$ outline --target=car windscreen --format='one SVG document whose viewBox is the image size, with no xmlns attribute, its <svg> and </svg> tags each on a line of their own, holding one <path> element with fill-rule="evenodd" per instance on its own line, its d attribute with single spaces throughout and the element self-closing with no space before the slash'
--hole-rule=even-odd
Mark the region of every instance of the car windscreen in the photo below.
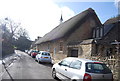
<svg viewBox="0 0 120 81">
<path fill-rule="evenodd" d="M 46 52 L 42 52 L 42 55 L 50 56 L 50 54 Z"/>
<path fill-rule="evenodd" d="M 111 70 L 105 65 L 107 64 L 99 63 L 86 63 L 86 72 L 93 73 L 97 73 L 104 74 L 111 73 Z"/>
<path fill-rule="evenodd" d="M 38 53 L 39 51 L 32 50 L 34 51 L 31 52 L 35 52 Z"/>
</svg>

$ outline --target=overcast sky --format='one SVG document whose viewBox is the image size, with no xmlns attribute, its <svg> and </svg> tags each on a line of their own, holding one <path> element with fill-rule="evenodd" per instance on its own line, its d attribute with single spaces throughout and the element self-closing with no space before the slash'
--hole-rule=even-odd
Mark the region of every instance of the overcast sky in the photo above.
<svg viewBox="0 0 120 81">
<path fill-rule="evenodd" d="M 49 32 L 58 25 L 59 25 L 60 22 L 61 12 L 63 16 L 63 20 L 65 21 L 70 18 L 90 7 L 92 7 L 96 12 L 100 18 L 100 19 L 103 23 L 105 20 L 106 19 L 110 17 L 116 16 L 118 11 L 117 6 L 115 10 L 115 5 L 118 5 L 114 3 L 114 0 L 96 0 L 101 2 L 102 1 L 111 2 L 113 2 L 107 5 L 106 3 L 106 9 L 108 10 L 108 8 L 111 9 L 111 13 L 109 12 L 105 14 L 110 14 L 105 16 L 107 17 L 102 17 L 101 15 L 106 13 L 103 12 L 107 12 L 107 11 L 101 8 L 101 10 L 99 9 L 100 7 L 97 8 L 98 2 L 97 4 L 95 3 L 92 4 L 88 3 L 81 3 L 84 1 L 76 0 L 0 0 L 0 20 L 1 18 L 5 18 L 7 17 L 19 23 L 20 22 L 22 27 L 26 29 L 27 30 L 29 35 L 32 41 L 33 40 L 38 37 L 36 36 L 41 36 L 41 37 L 45 35 L 45 34 Z M 98 5 L 102 7 L 102 5 L 105 6 L 105 4 L 101 3 L 103 4 Z M 86 1 L 90 1 L 92 0 L 83 0 Z M 115 0 L 116 2 L 120 0 Z M 91 1 L 95 1 L 95 0 L 94 0 Z M 109 6 L 111 7 L 108 7 Z"/>
</svg>

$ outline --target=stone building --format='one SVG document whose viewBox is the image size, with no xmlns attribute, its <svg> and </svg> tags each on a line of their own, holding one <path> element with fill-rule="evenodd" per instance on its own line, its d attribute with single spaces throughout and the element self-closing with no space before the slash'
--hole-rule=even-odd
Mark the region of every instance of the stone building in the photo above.
<svg viewBox="0 0 120 81">
<path fill-rule="evenodd" d="M 93 34 L 94 36 L 94 40 L 96 41 L 93 48 L 95 49 L 93 54 L 91 58 L 92 59 L 101 61 L 105 63 L 109 66 L 112 71 L 114 75 L 114 79 L 116 80 L 120 80 L 120 16 L 117 17 L 109 19 L 105 22 L 103 26 L 95 28 L 95 33 Z"/>
<path fill-rule="evenodd" d="M 120 52 L 120 16 L 113 18 L 109 19 L 103 24 L 102 25 L 94 10 L 90 8 L 81 13 L 62 23 L 36 42 L 37 48 L 39 50 L 43 50 L 48 51 L 52 54 L 55 59 L 56 60 L 60 60 L 66 57 L 73 57 L 86 58 L 94 60 L 101 61 L 107 64 L 111 69 L 114 75 L 114 79 L 119 79 L 120 77 Z"/>
<path fill-rule="evenodd" d="M 96 26 L 97 27 L 101 26 L 101 23 L 94 10 L 90 8 L 86 10 L 75 16 L 64 22 L 63 22 L 58 26 L 44 36 L 36 42 L 37 46 L 38 51 L 39 50 L 43 50 L 48 51 L 52 53 L 61 54 L 59 55 L 65 54 L 67 56 L 75 56 L 77 57 L 79 53 L 80 55 L 82 50 L 79 48 L 78 50 L 78 47 L 73 47 L 77 45 L 75 44 L 78 43 L 76 44 L 81 43 L 83 44 L 88 42 L 92 42 L 93 36 L 93 28 L 94 30 Z"/>
<path fill-rule="evenodd" d="M 104 56 L 110 56 L 111 54 L 115 54 L 117 50 L 116 49 L 116 42 L 119 42 L 120 40 L 120 17 L 116 17 L 116 18 L 109 19 L 102 25 L 104 26 L 98 27 L 96 28 L 94 32 L 95 32 L 93 35 L 94 39 L 96 42 L 96 47 L 95 45 L 96 51 L 94 54 Z"/>
</svg>

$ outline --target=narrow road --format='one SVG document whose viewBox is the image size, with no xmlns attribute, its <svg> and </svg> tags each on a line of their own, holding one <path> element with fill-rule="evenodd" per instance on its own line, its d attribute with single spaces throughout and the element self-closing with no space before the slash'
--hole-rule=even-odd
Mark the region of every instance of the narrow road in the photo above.
<svg viewBox="0 0 120 81">
<path fill-rule="evenodd" d="M 12 79 L 12 81 L 16 80 L 14 79 L 18 79 L 21 80 L 19 79 L 25 80 L 23 79 L 34 80 L 42 80 L 40 81 L 44 80 L 48 81 L 46 80 L 56 81 L 52 78 L 51 73 L 52 64 L 50 64 L 44 63 L 40 64 L 37 62 L 31 57 L 26 54 L 26 53 L 18 51 L 20 52 L 18 52 L 20 55 L 20 57 L 11 64 L 5 71 L 2 77 L 3 81 L 5 80 L 3 79 Z"/>
</svg>

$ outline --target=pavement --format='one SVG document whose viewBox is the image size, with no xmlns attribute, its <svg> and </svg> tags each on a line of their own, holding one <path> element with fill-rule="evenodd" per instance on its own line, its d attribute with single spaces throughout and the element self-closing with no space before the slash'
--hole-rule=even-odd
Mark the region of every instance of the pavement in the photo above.
<svg viewBox="0 0 120 81">
<path fill-rule="evenodd" d="M 20 54 L 14 53 L 15 54 L 11 54 L 7 56 L 4 58 L 2 59 L 4 60 L 0 60 L 0 80 L 2 80 L 2 77 L 5 72 L 5 67 L 7 69 L 8 68 L 13 65 L 13 64 L 16 60 L 20 58 Z M 3 65 L 3 63 L 4 63 L 4 64 Z"/>
</svg>

